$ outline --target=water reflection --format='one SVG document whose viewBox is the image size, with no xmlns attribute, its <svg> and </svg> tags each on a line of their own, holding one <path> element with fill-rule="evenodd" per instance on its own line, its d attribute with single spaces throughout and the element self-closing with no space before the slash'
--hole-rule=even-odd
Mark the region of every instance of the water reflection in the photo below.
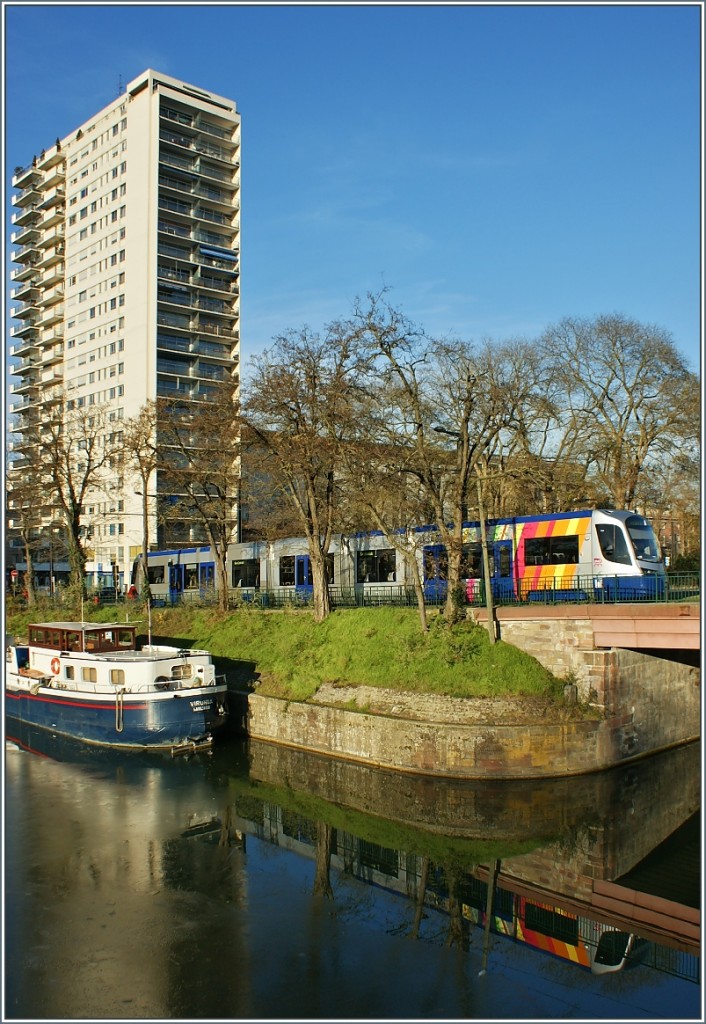
<svg viewBox="0 0 706 1024">
<path fill-rule="evenodd" d="M 396 775 L 255 742 L 221 744 L 212 754 L 180 759 L 98 752 L 27 730 L 6 751 L 6 1017 L 53 1018 L 452 1018 L 506 1018 L 655 1016 L 698 1016 L 698 961 L 688 940 L 647 928 L 621 975 L 592 976 L 588 965 L 601 932 L 622 922 L 592 905 L 595 881 L 612 881 L 628 872 L 699 809 L 699 747 L 687 747 L 619 771 L 584 779 L 482 784 Z"/>
</svg>

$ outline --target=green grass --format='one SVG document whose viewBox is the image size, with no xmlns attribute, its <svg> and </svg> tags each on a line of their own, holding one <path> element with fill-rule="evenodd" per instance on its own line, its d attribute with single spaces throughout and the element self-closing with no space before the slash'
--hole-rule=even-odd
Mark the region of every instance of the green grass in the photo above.
<svg viewBox="0 0 706 1024">
<path fill-rule="evenodd" d="M 309 611 L 264 611 L 244 608 L 225 614 L 211 608 L 178 608 L 153 609 L 152 630 L 153 640 L 207 648 L 237 684 L 259 679 L 258 692 L 294 700 L 307 700 L 323 682 L 344 685 L 363 685 L 437 694 L 474 697 L 530 695 L 536 697 L 560 698 L 564 685 L 532 657 L 501 641 L 491 646 L 485 628 L 466 621 L 449 628 L 440 614 L 431 613 L 429 633 L 421 634 L 416 609 L 386 607 L 338 610 L 317 625 Z M 147 619 L 141 606 L 112 608 L 84 608 L 84 616 L 92 621 L 109 621 L 142 618 L 141 632 L 147 633 Z M 6 632 L 24 634 L 28 622 L 71 617 L 68 612 L 14 615 L 7 609 Z"/>
</svg>

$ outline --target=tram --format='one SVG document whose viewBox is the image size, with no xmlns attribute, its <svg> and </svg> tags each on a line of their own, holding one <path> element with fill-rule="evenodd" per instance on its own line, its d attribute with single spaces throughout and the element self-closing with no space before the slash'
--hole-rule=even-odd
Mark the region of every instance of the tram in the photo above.
<svg viewBox="0 0 706 1024">
<path fill-rule="evenodd" d="M 648 520 L 635 512 L 600 509 L 494 519 L 485 524 L 492 593 L 497 601 L 542 601 L 629 600 L 661 597 L 665 584 L 665 567 L 658 541 Z M 333 592 L 373 593 L 383 603 L 413 586 L 404 552 L 413 554 L 422 575 L 425 597 L 430 602 L 445 600 L 448 586 L 448 557 L 435 526 L 420 526 L 390 536 L 378 531 L 335 535 L 327 559 L 328 582 Z M 272 541 L 261 540 L 230 544 L 228 551 L 229 586 L 246 600 L 262 594 L 288 592 L 304 600 L 314 589 L 306 539 L 289 538 Z M 147 574 L 153 599 L 170 603 L 207 594 L 215 586 L 215 563 L 208 545 L 149 552 Z M 480 523 L 470 521 L 463 526 L 462 580 L 466 600 L 471 604 L 483 599 L 483 550 Z M 138 585 L 140 558 L 133 563 L 131 583 Z"/>
</svg>

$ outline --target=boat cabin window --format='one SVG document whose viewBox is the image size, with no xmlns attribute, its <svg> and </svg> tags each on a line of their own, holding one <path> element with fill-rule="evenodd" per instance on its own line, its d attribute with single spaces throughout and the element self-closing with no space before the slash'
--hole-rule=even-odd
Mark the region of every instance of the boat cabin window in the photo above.
<svg viewBox="0 0 706 1024">
<path fill-rule="evenodd" d="M 65 678 L 71 680 L 75 679 L 75 673 L 74 666 L 66 665 L 65 668 Z"/>
<path fill-rule="evenodd" d="M 82 669 L 82 680 L 85 682 L 97 682 L 97 671 L 95 667 L 87 667 L 85 665 Z"/>
<path fill-rule="evenodd" d="M 73 631 L 67 631 L 66 636 L 66 642 L 65 646 L 68 651 L 81 651 L 81 638 L 80 633 Z"/>
<path fill-rule="evenodd" d="M 187 679 L 192 677 L 192 664 L 176 665 L 172 667 L 171 674 L 173 679 Z"/>
<path fill-rule="evenodd" d="M 118 645 L 121 647 L 132 648 L 134 645 L 134 634 L 129 630 L 118 630 Z"/>
<path fill-rule="evenodd" d="M 110 669 L 110 682 L 115 685 L 124 685 L 125 681 L 125 673 L 123 669 Z"/>
</svg>

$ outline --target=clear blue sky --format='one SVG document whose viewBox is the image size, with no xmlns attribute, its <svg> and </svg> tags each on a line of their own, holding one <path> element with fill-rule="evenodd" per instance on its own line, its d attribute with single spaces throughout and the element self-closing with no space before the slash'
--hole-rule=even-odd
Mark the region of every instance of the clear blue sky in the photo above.
<svg viewBox="0 0 706 1024">
<path fill-rule="evenodd" d="M 533 337 L 563 316 L 617 312 L 666 328 L 695 370 L 700 362 L 700 5 L 398 6 L 81 5 L 5 5 L 6 174 L 116 97 L 119 88 L 148 66 L 235 99 L 242 116 L 242 342 L 244 362 L 287 327 L 314 327 L 349 313 L 355 296 L 389 285 L 391 300 L 430 332 L 471 339 Z"/>
</svg>

